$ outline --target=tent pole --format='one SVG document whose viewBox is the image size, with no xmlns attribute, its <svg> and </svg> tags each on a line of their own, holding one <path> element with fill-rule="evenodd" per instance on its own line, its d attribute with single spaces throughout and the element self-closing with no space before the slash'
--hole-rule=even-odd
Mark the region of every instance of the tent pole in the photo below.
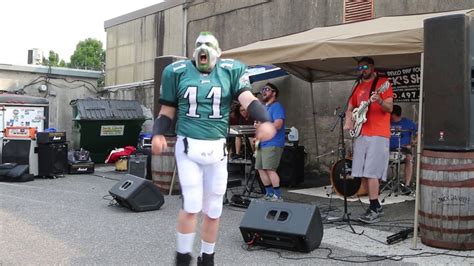
<svg viewBox="0 0 474 266">
<path fill-rule="evenodd" d="M 421 163 L 421 144 L 422 128 L 423 106 L 423 101 L 424 97 L 423 88 L 424 57 L 424 53 L 421 53 L 420 85 L 419 94 L 418 120 L 417 148 L 416 167 L 416 179 L 415 204 L 413 234 L 413 244 L 412 248 L 415 249 L 417 248 L 418 224 L 418 214 L 420 202 L 420 179 L 421 171 L 420 167 Z"/>
<path fill-rule="evenodd" d="M 317 164 L 319 165 L 319 155 L 318 140 L 317 127 L 316 114 L 313 91 L 313 82 L 310 82 L 311 100 L 312 111 L 313 117 L 313 124 L 315 141 L 316 159 Z"/>
</svg>

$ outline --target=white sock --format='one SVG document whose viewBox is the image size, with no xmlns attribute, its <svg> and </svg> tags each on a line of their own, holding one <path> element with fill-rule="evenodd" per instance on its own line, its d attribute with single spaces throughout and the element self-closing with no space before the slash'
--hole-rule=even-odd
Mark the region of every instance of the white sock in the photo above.
<svg viewBox="0 0 474 266">
<path fill-rule="evenodd" d="M 177 246 L 176 251 L 183 254 L 190 253 L 192 253 L 194 238 L 195 237 L 195 233 L 193 233 L 183 234 L 178 232 L 176 234 L 176 240 Z"/>
<path fill-rule="evenodd" d="M 201 256 L 204 253 L 208 254 L 212 254 L 214 253 L 215 243 L 210 243 L 206 242 L 203 240 L 201 240 Z"/>
</svg>

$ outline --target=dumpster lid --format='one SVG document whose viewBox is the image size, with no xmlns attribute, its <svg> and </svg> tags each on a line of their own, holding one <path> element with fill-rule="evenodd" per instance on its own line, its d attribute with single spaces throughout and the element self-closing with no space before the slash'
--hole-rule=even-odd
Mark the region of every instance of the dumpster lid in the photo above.
<svg viewBox="0 0 474 266">
<path fill-rule="evenodd" d="M 122 100 L 100 99 L 79 99 L 71 101 L 71 105 L 77 107 L 77 114 L 74 120 L 146 120 L 141 107 L 138 101 L 134 100 Z"/>
</svg>

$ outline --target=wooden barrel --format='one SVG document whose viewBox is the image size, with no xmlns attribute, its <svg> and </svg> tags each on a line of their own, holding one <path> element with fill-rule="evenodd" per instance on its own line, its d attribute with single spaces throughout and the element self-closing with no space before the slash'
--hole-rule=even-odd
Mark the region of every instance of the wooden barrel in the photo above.
<svg viewBox="0 0 474 266">
<path fill-rule="evenodd" d="M 168 195 L 173 175 L 175 173 L 175 178 L 174 185 L 172 190 L 172 194 L 175 195 L 180 193 L 179 180 L 178 176 L 178 172 L 175 167 L 176 167 L 175 157 L 174 150 L 175 150 L 176 138 L 167 138 L 168 148 L 163 151 L 160 155 L 152 155 L 151 167 L 152 173 L 152 178 L 153 182 L 159 189 L 164 194 Z"/>
<path fill-rule="evenodd" d="M 421 164 L 420 193 L 419 224 L 421 235 L 421 241 L 425 244 L 430 246 L 448 249 L 465 250 L 470 250 L 474 249 L 474 152 L 444 152 L 425 150 L 422 153 Z"/>
</svg>

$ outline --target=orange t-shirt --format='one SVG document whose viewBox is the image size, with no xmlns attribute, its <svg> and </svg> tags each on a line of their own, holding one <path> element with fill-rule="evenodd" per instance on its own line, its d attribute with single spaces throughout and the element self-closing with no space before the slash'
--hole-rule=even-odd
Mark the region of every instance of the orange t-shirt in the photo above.
<svg viewBox="0 0 474 266">
<path fill-rule="evenodd" d="M 391 134 L 390 129 L 390 113 L 383 111 L 379 104 L 374 102 L 369 105 L 369 109 L 367 113 L 367 121 L 363 125 L 361 131 L 361 135 L 368 136 L 380 136 L 390 138 Z M 350 100 L 351 106 L 358 107 L 362 101 L 368 101 L 370 92 L 372 85 L 373 80 L 369 81 L 361 81 L 360 84 L 356 87 L 355 91 Z M 393 98 L 393 90 L 391 85 L 386 91 L 381 94 L 381 98 L 384 100 L 388 98 Z M 388 79 L 383 77 L 379 77 L 375 91 Z"/>
</svg>

